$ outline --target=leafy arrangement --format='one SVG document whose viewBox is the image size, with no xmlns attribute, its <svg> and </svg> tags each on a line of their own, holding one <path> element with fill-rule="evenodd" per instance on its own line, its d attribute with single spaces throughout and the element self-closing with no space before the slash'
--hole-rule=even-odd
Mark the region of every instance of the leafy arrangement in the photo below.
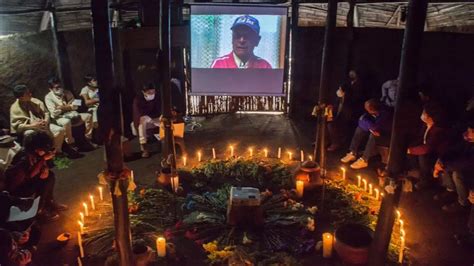
<svg viewBox="0 0 474 266">
<path fill-rule="evenodd" d="M 62 169 L 66 169 L 70 167 L 72 163 L 72 162 L 69 158 L 65 157 L 61 157 L 57 156 L 58 157 L 55 157 L 53 161 L 56 168 L 60 170 Z"/>
</svg>

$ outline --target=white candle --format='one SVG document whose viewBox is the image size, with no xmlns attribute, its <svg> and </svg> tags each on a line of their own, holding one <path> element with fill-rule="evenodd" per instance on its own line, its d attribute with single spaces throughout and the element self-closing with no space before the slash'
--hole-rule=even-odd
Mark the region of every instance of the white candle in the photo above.
<svg viewBox="0 0 474 266">
<path fill-rule="evenodd" d="M 304 181 L 300 180 L 297 180 L 296 183 L 296 190 L 297 196 L 298 198 L 302 198 L 303 197 L 304 189 Z"/>
<path fill-rule="evenodd" d="M 187 160 L 186 156 L 182 156 L 183 167 L 184 166 L 186 166 L 186 162 Z"/>
<path fill-rule="evenodd" d="M 403 263 L 404 250 L 405 246 L 405 237 L 401 236 L 400 239 L 400 244 L 399 257 L 399 261 L 398 261 L 400 264 Z"/>
<path fill-rule="evenodd" d="M 166 239 L 162 237 L 158 237 L 156 241 L 157 253 L 159 257 L 165 257 L 166 255 Z"/>
<path fill-rule="evenodd" d="M 80 220 L 84 225 L 85 221 L 85 220 L 83 212 L 81 212 L 79 213 L 80 219 Z"/>
<path fill-rule="evenodd" d="M 198 158 L 198 162 L 201 162 L 201 153 L 199 150 L 197 153 Z"/>
<path fill-rule="evenodd" d="M 278 150 L 278 154 L 277 158 L 280 159 L 281 157 L 281 147 L 279 147 Z"/>
<path fill-rule="evenodd" d="M 268 155 L 268 149 L 265 148 L 264 151 L 264 155 L 267 159 Z"/>
<path fill-rule="evenodd" d="M 95 210 L 95 206 L 94 197 L 91 195 L 89 195 L 90 200 L 91 204 L 91 209 L 94 210 Z"/>
<path fill-rule="evenodd" d="M 86 217 L 89 216 L 88 207 L 86 203 L 84 202 L 83 201 L 84 212 Z"/>
<path fill-rule="evenodd" d="M 78 221 L 78 223 L 80 227 L 80 233 L 83 234 L 84 234 L 84 224 L 80 221 Z"/>
<path fill-rule="evenodd" d="M 364 185 L 364 191 L 367 191 L 367 181 L 368 180 L 364 179 L 362 181 Z"/>
<path fill-rule="evenodd" d="M 213 158 L 214 159 L 216 159 L 216 153 L 215 148 L 212 148 Z"/>
<path fill-rule="evenodd" d="M 371 184 L 369 184 L 369 195 L 372 195 L 373 191 L 373 185 Z"/>
<path fill-rule="evenodd" d="M 362 186 L 361 185 L 361 177 L 359 174 L 357 177 L 358 181 L 357 185 L 358 183 L 358 187 Z"/>
<path fill-rule="evenodd" d="M 103 189 L 100 185 L 98 188 L 99 192 L 99 197 L 102 202 L 103 200 Z"/>
<path fill-rule="evenodd" d="M 300 152 L 300 156 L 301 162 L 304 162 L 304 152 L 302 149 Z"/>
<path fill-rule="evenodd" d="M 399 221 L 401 218 L 401 212 L 398 210 L 396 210 L 397 221 Z"/>
<path fill-rule="evenodd" d="M 231 144 L 230 149 L 231 153 L 231 157 L 235 156 L 234 155 L 234 148 Z"/>
<path fill-rule="evenodd" d="M 84 250 L 82 244 L 82 237 L 80 232 L 77 233 L 78 237 L 78 243 L 80 254 L 80 258 L 84 258 Z"/>
<path fill-rule="evenodd" d="M 309 157 L 310 162 L 311 161 L 313 161 L 313 159 L 311 155 Z"/>
<path fill-rule="evenodd" d="M 376 187 L 374 190 L 375 194 L 375 200 L 379 200 L 379 191 Z"/>
<path fill-rule="evenodd" d="M 406 237 L 406 233 L 404 229 L 400 229 L 400 236 L 402 237 Z"/>
<path fill-rule="evenodd" d="M 175 194 L 178 190 L 179 184 L 179 176 L 176 175 L 176 176 L 171 177 L 171 184 L 173 192 L 175 192 Z"/>
<path fill-rule="evenodd" d="M 404 229 L 404 221 L 400 219 L 399 221 L 400 227 L 400 231 L 403 232 L 401 231 L 405 232 Z"/>
<path fill-rule="evenodd" d="M 342 179 L 345 180 L 346 178 L 346 169 L 343 167 L 340 168 L 342 172 Z"/>
<path fill-rule="evenodd" d="M 251 157 L 253 156 L 253 149 L 252 148 L 248 148 L 250 158 Z"/>
<path fill-rule="evenodd" d="M 292 158 L 292 152 L 288 152 L 289 159 L 291 162 Z"/>
<path fill-rule="evenodd" d="M 82 266 L 82 262 L 80 257 L 77 257 L 77 260 L 78 266 Z"/>
<path fill-rule="evenodd" d="M 332 256 L 333 242 L 333 235 L 330 233 L 323 233 L 323 258 L 329 258 Z"/>
</svg>

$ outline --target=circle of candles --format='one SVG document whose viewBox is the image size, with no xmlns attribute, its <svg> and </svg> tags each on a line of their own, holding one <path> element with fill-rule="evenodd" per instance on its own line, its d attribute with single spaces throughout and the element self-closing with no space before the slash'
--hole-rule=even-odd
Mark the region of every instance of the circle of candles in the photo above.
<svg viewBox="0 0 474 266">
<path fill-rule="evenodd" d="M 99 193 L 99 197 L 102 202 L 103 200 L 103 188 L 100 186 L 98 186 Z"/>
<path fill-rule="evenodd" d="M 304 162 L 304 152 L 302 149 L 300 152 L 300 158 L 301 160 L 299 161 Z"/>
<path fill-rule="evenodd" d="M 83 201 L 84 212 L 86 217 L 89 216 L 88 207 L 86 203 L 84 202 Z"/>
<path fill-rule="evenodd" d="M 372 195 L 373 191 L 373 185 L 371 184 L 369 184 L 369 195 Z"/>
<path fill-rule="evenodd" d="M 158 237 L 156 241 L 157 253 L 159 257 L 165 257 L 166 255 L 166 239 L 163 237 Z"/>
<path fill-rule="evenodd" d="M 323 241 L 323 258 L 329 258 L 332 256 L 333 242 L 333 235 L 330 233 L 323 233 L 323 237 L 322 235 Z"/>
<path fill-rule="evenodd" d="M 182 159 L 183 162 L 183 166 L 186 166 L 186 162 L 187 160 L 186 156 L 183 156 Z"/>
<path fill-rule="evenodd" d="M 95 206 L 94 197 L 91 195 L 89 195 L 90 200 L 91 204 L 91 209 L 94 210 L 95 210 Z"/>
<path fill-rule="evenodd" d="M 375 194 L 375 200 L 379 200 L 379 191 L 376 187 L 374 190 Z"/>
<path fill-rule="evenodd" d="M 278 150 L 277 158 L 280 159 L 281 157 L 281 147 L 279 147 Z"/>
<path fill-rule="evenodd" d="M 343 167 L 340 168 L 342 172 L 342 179 L 345 180 L 346 178 L 346 169 Z"/>
<path fill-rule="evenodd" d="M 264 155 L 267 159 L 268 155 L 268 149 L 265 148 L 264 151 Z"/>
<path fill-rule="evenodd" d="M 251 157 L 253 156 L 253 149 L 252 148 L 248 148 L 250 158 Z"/>
<path fill-rule="evenodd" d="M 80 229 L 80 233 L 83 234 L 84 234 L 84 224 L 80 221 L 78 221 L 78 222 Z"/>
<path fill-rule="evenodd" d="M 297 196 L 298 198 L 302 198 L 303 197 L 304 189 L 304 181 L 300 180 L 297 180 L 296 183 L 296 190 Z"/>
<path fill-rule="evenodd" d="M 83 258 L 84 258 L 84 250 L 82 244 L 82 237 L 80 232 L 77 233 L 78 237 L 78 244 L 80 252 L 80 257 Z"/>
<path fill-rule="evenodd" d="M 358 187 L 362 186 L 361 185 L 361 177 L 359 174 L 357 177 L 358 181 L 357 185 L 358 183 Z"/>
<path fill-rule="evenodd" d="M 364 184 L 364 191 L 367 191 L 367 181 L 368 180 L 364 179 L 362 181 Z"/>
<path fill-rule="evenodd" d="M 292 158 L 292 152 L 288 152 L 289 159 L 291 162 Z"/>
<path fill-rule="evenodd" d="M 216 153 L 215 148 L 212 148 L 213 158 L 214 159 L 216 159 Z"/>
<path fill-rule="evenodd" d="M 84 213 L 82 212 L 79 213 L 80 219 L 80 220 L 84 225 L 85 222 Z"/>
<path fill-rule="evenodd" d="M 201 151 L 199 151 L 197 152 L 198 162 L 201 162 Z"/>
</svg>

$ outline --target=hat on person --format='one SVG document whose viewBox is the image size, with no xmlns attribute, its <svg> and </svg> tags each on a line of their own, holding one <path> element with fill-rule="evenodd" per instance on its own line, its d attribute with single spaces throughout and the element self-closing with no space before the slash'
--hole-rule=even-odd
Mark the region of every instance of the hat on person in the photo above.
<svg viewBox="0 0 474 266">
<path fill-rule="evenodd" d="M 231 28 L 231 30 L 233 30 L 238 26 L 246 26 L 248 27 L 258 34 L 259 34 L 260 30 L 260 28 L 259 21 L 254 17 L 247 15 L 243 15 L 245 16 L 240 16 L 236 18 Z"/>
</svg>

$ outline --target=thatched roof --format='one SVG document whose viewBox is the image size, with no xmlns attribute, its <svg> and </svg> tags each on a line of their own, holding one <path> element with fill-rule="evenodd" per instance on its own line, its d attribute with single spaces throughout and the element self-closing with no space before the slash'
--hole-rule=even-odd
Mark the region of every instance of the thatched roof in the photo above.
<svg viewBox="0 0 474 266">
<path fill-rule="evenodd" d="M 36 32 L 48 29 L 50 12 L 52 7 L 56 10 L 57 24 L 58 31 L 91 28 L 90 0 L 0 0 L 0 35 L 27 32 Z M 355 0 L 354 16 L 348 18 L 349 3 L 340 1 L 338 8 L 338 19 L 337 26 L 343 27 L 347 26 L 348 19 L 352 20 L 355 27 L 396 28 L 404 29 L 404 18 L 406 17 L 407 1 L 398 1 L 388 0 L 376 2 L 372 1 Z M 462 1 L 448 0 L 433 0 L 429 5 L 425 30 L 429 31 L 474 32 L 474 2 L 467 0 Z M 318 0 L 317 3 L 309 3 L 301 1 L 299 12 L 299 26 L 325 26 L 325 21 L 327 4 Z M 138 1 L 126 1 L 122 0 L 115 4 L 115 19 L 123 25 L 134 19 L 138 19 Z M 188 10 L 184 9 L 184 19 L 189 19 Z M 231 2 L 231 0 L 218 1 L 221 2 Z M 260 2 L 254 0 L 244 2 Z"/>
</svg>

